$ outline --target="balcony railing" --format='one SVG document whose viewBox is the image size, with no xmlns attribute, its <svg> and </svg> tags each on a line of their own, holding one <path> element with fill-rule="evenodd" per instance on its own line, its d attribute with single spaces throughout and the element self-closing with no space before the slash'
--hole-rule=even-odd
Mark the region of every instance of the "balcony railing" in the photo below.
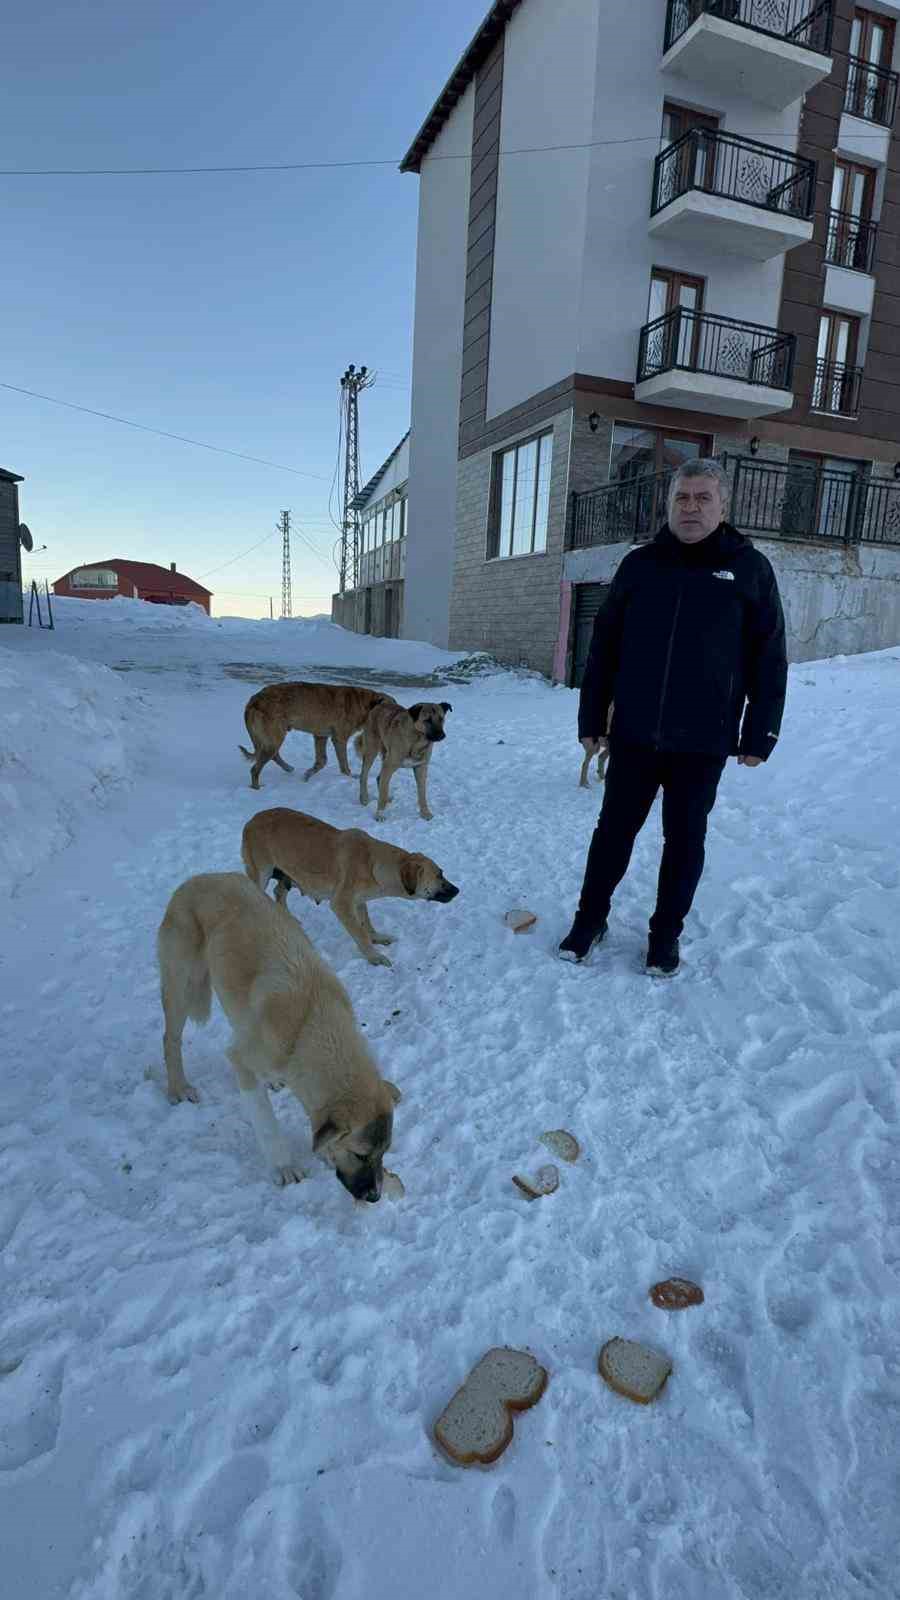
<svg viewBox="0 0 900 1600">
<path fill-rule="evenodd" d="M 672 469 L 660 473 L 626 479 L 589 492 L 573 495 L 573 509 L 568 541 L 568 548 L 581 548 L 593 545 L 639 541 L 653 536 L 665 518 L 668 489 L 673 474 Z"/>
<path fill-rule="evenodd" d="M 667 52 L 701 15 L 707 14 L 824 55 L 830 55 L 832 32 L 832 0 L 822 0 L 817 4 L 812 0 L 668 0 L 664 46 Z"/>
<path fill-rule="evenodd" d="M 642 327 L 640 336 L 637 379 L 639 383 L 675 368 L 774 389 L 791 389 L 796 336 L 770 328 L 678 307 Z"/>
<path fill-rule="evenodd" d="M 811 404 L 813 410 L 834 415 L 853 417 L 858 416 L 862 372 L 861 368 L 818 359 L 816 365 Z"/>
<path fill-rule="evenodd" d="M 873 65 L 858 57 L 850 56 L 844 106 L 846 112 L 861 119 L 889 128 L 893 126 L 897 102 L 898 74 L 888 69 Z"/>
<path fill-rule="evenodd" d="M 813 217 L 816 175 L 816 162 L 788 154 L 772 146 L 715 130 L 692 128 L 662 152 L 655 160 L 651 215 L 692 189 L 806 221 Z"/>
<path fill-rule="evenodd" d="M 855 473 L 827 470 L 813 466 L 759 462 L 751 458 L 721 458 L 732 473 L 732 495 L 728 519 L 742 531 L 774 537 L 900 546 L 900 483 L 874 479 Z M 579 548 L 599 544 L 642 540 L 653 536 L 665 519 L 671 471 L 615 483 L 573 497 L 567 548 Z"/>
<path fill-rule="evenodd" d="M 877 224 L 844 211 L 830 210 L 826 247 L 826 262 L 843 268 L 872 274 L 874 255 L 877 236 Z"/>
<path fill-rule="evenodd" d="M 900 484 L 875 479 L 856 473 L 830 470 L 798 464 L 759 463 L 742 457 L 735 461 L 730 520 L 743 531 L 797 539 L 900 545 Z"/>
</svg>

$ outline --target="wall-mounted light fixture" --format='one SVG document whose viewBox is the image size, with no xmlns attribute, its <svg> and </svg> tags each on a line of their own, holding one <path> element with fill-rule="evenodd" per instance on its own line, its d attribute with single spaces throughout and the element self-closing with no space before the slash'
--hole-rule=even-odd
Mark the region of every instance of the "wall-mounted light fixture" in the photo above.
<svg viewBox="0 0 900 1600">
<path fill-rule="evenodd" d="M 596 410 L 592 410 L 588 417 L 588 424 L 591 432 L 595 433 L 599 427 L 600 419 L 600 415 Z"/>
<path fill-rule="evenodd" d="M 754 436 L 750 439 L 749 446 L 750 454 L 755 457 L 759 451 L 760 443 L 758 436 Z"/>
</svg>

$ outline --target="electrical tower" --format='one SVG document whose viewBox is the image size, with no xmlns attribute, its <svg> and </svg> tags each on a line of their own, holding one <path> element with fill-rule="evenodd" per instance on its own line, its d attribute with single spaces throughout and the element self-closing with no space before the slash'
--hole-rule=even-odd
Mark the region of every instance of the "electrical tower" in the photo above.
<svg viewBox="0 0 900 1600">
<path fill-rule="evenodd" d="M 366 366 L 356 367 L 351 363 L 341 378 L 345 456 L 343 511 L 341 530 L 340 578 L 339 588 L 342 595 L 348 588 L 356 588 L 359 580 L 360 553 L 359 548 L 359 519 L 355 503 L 359 493 L 359 452 L 358 397 L 360 391 L 372 385 L 375 379 L 374 373 L 370 374 Z"/>
<path fill-rule="evenodd" d="M 283 546 L 282 601 L 281 617 L 286 618 L 292 618 L 292 589 L 290 543 L 290 518 L 291 514 L 289 510 L 282 510 L 280 521 L 278 526 L 282 534 Z"/>
</svg>

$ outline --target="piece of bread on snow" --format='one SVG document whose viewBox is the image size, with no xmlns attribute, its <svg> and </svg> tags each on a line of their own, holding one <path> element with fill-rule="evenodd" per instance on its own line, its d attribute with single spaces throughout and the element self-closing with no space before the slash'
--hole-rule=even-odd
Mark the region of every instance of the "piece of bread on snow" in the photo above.
<svg viewBox="0 0 900 1600">
<path fill-rule="evenodd" d="M 512 1182 L 529 1201 L 555 1193 L 559 1186 L 559 1171 L 555 1166 L 548 1164 L 540 1167 L 534 1177 L 528 1177 L 517 1174 L 513 1175 Z"/>
<path fill-rule="evenodd" d="M 611 1388 L 620 1394 L 638 1403 L 647 1404 L 659 1393 L 672 1369 L 672 1363 L 667 1357 L 639 1343 L 617 1337 L 607 1342 L 600 1351 L 598 1365 L 600 1374 Z"/>
<path fill-rule="evenodd" d="M 503 1453 L 513 1439 L 513 1413 L 533 1406 L 543 1395 L 549 1375 L 530 1353 L 499 1346 L 488 1351 L 472 1370 L 436 1422 L 433 1433 L 436 1441 L 453 1462 L 460 1465 L 491 1464 Z"/>
</svg>

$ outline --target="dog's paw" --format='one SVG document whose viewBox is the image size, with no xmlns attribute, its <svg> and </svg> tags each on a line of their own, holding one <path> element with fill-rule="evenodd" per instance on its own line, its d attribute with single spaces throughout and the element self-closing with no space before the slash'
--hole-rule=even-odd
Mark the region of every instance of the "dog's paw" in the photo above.
<svg viewBox="0 0 900 1600">
<path fill-rule="evenodd" d="M 420 812 L 420 815 L 423 820 L 433 820 L 433 813 L 429 810 L 425 809 Z"/>
<path fill-rule="evenodd" d="M 376 810 L 374 821 L 381 822 L 387 820 L 387 814 L 385 810 Z"/>
<path fill-rule="evenodd" d="M 306 1176 L 305 1172 L 298 1166 L 290 1164 L 275 1166 L 274 1173 L 274 1181 L 276 1186 L 283 1187 L 288 1185 L 302 1182 Z"/>
<path fill-rule="evenodd" d="M 371 965 L 391 967 L 392 963 L 388 957 L 375 950 L 365 956 L 367 960 Z"/>
<path fill-rule="evenodd" d="M 169 1088 L 168 1093 L 169 1102 L 173 1105 L 183 1102 L 189 1102 L 197 1104 L 201 1101 L 199 1091 L 186 1080 L 178 1089 Z"/>
<path fill-rule="evenodd" d="M 282 770 L 289 774 L 293 774 L 295 770 L 294 766 L 282 761 Z"/>
<path fill-rule="evenodd" d="M 285 1088 L 286 1084 L 284 1079 L 273 1078 L 266 1080 L 266 1087 L 272 1092 L 277 1092 Z"/>
</svg>

